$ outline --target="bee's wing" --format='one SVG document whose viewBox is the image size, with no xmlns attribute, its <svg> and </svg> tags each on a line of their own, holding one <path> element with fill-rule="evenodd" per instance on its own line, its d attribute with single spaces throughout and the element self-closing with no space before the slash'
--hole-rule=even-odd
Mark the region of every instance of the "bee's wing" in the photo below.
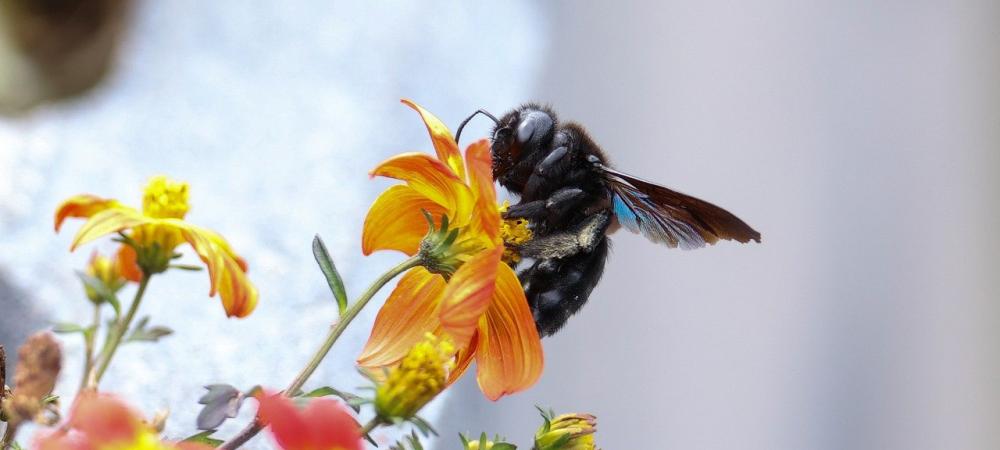
<svg viewBox="0 0 1000 450">
<path fill-rule="evenodd" d="M 620 224 L 629 230 L 644 236 L 655 243 L 662 243 L 672 248 L 693 249 L 716 243 L 719 239 L 733 240 L 743 243 L 753 240 L 760 243 L 760 234 L 734 215 L 719 207 L 707 202 L 615 170 L 598 163 L 596 168 L 601 171 L 611 191 L 613 211 Z"/>
</svg>

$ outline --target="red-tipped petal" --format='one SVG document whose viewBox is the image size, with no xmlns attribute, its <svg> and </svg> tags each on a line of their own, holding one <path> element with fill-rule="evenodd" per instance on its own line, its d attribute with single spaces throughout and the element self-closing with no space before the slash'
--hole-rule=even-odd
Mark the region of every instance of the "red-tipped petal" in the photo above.
<svg viewBox="0 0 1000 450">
<path fill-rule="evenodd" d="M 180 230 L 184 238 L 192 247 L 207 267 L 211 284 L 209 296 L 213 296 L 218 292 L 226 312 L 227 316 L 242 318 L 248 316 L 256 307 L 259 295 L 257 289 L 249 280 L 245 271 L 245 263 L 233 252 L 224 238 L 212 231 L 192 225 L 176 219 L 164 219 L 163 226 L 174 226 Z"/>
<path fill-rule="evenodd" d="M 484 139 L 473 143 L 466 149 L 466 158 L 469 172 L 470 186 L 476 196 L 476 209 L 477 219 L 472 223 L 476 230 L 486 235 L 492 242 L 499 243 L 500 214 L 497 209 L 495 184 L 492 175 L 492 163 L 489 142 Z"/>
<path fill-rule="evenodd" d="M 103 210 L 89 217 L 87 221 L 80 229 L 75 237 L 70 249 L 73 250 L 79 246 L 106 235 L 147 223 L 156 220 L 145 217 L 137 211 L 131 208 L 123 206 L 115 206 L 117 207 Z"/>
<path fill-rule="evenodd" d="M 64 220 L 69 217 L 81 217 L 88 218 L 97 213 L 110 208 L 114 208 L 121 205 L 115 200 L 102 198 L 97 196 L 86 194 L 71 197 L 62 203 L 56 210 L 54 221 L 54 228 L 57 233 L 59 231 Z"/>
</svg>

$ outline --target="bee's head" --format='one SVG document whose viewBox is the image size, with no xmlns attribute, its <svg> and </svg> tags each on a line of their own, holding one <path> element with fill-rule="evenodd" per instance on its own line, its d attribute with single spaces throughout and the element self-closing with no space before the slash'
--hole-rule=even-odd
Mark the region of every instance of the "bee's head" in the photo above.
<svg viewBox="0 0 1000 450">
<path fill-rule="evenodd" d="M 498 122 L 493 131 L 491 149 L 494 178 L 504 184 L 504 178 L 519 162 L 543 153 L 544 148 L 551 140 L 554 133 L 555 123 L 554 114 L 548 109 L 529 103 L 504 115 Z"/>
</svg>

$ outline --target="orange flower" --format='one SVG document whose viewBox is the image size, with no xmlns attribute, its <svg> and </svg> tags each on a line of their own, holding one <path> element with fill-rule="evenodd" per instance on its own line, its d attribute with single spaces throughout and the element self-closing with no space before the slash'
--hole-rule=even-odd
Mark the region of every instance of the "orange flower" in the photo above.
<svg viewBox="0 0 1000 450">
<path fill-rule="evenodd" d="M 480 140 L 467 147 L 464 163 L 452 134 L 438 118 L 412 102 L 402 100 L 421 115 L 437 153 L 437 158 L 421 153 L 408 153 L 395 156 L 378 165 L 370 174 L 403 180 L 407 184 L 392 186 L 379 196 L 370 209 L 364 225 L 362 247 L 366 255 L 374 251 L 391 249 L 426 258 L 427 243 L 424 239 L 430 228 L 423 211 L 434 217 L 447 217 L 449 227 L 459 230 L 451 257 L 462 262 L 453 273 L 426 263 L 405 273 L 377 316 L 370 338 L 358 361 L 363 368 L 377 368 L 395 365 L 428 333 L 448 336 L 457 348 L 457 362 L 448 382 L 457 380 L 475 357 L 478 369 L 477 377 L 481 390 L 492 400 L 531 387 L 541 375 L 543 364 L 541 343 L 521 285 L 511 267 L 501 261 L 504 245 L 500 230 L 501 219 L 496 200 L 488 141 Z"/>
<path fill-rule="evenodd" d="M 207 450 L 212 448 L 206 445 L 191 443 L 173 443 L 161 441 L 154 430 L 144 421 L 141 416 L 124 403 L 112 396 L 93 392 L 83 392 L 76 401 L 67 424 L 55 431 L 40 436 L 34 447 L 43 450 Z"/>
<path fill-rule="evenodd" d="M 145 190 L 142 211 L 123 205 L 116 200 L 106 199 L 91 195 L 78 195 L 70 198 L 60 205 L 55 214 L 55 229 L 57 233 L 67 217 L 80 217 L 89 219 L 74 237 L 71 249 L 105 235 L 128 230 L 128 242 L 134 251 L 118 255 L 123 261 L 130 259 L 136 263 L 126 266 L 122 273 L 126 278 L 135 279 L 141 275 L 134 270 L 136 264 L 148 275 L 164 272 L 175 257 L 175 248 L 185 242 L 191 245 L 208 269 L 211 285 L 209 295 L 213 296 L 218 292 L 228 316 L 245 317 L 253 311 L 258 299 L 258 291 L 246 276 L 247 267 L 245 261 L 234 252 L 224 238 L 213 231 L 183 221 L 188 209 L 188 184 L 172 181 L 160 175 L 151 179 Z"/>
<path fill-rule="evenodd" d="M 268 425 L 277 444 L 284 450 L 362 450 L 360 430 L 354 419 L 337 401 L 329 399 L 314 399 L 302 410 L 297 409 L 293 400 L 281 395 L 261 395 L 257 397 L 260 403 L 259 416 L 262 422 Z"/>
</svg>

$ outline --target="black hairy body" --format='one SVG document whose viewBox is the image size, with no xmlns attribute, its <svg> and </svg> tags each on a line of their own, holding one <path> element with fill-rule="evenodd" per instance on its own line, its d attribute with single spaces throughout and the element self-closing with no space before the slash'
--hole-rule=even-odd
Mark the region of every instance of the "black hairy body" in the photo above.
<svg viewBox="0 0 1000 450">
<path fill-rule="evenodd" d="M 560 124 L 551 109 L 535 104 L 526 104 L 504 115 L 493 130 L 491 148 L 494 178 L 520 200 L 506 212 L 506 218 L 526 218 L 531 226 L 533 238 L 516 249 L 524 259 L 516 268 L 541 336 L 553 335 L 584 305 L 601 278 L 609 250 L 608 233 L 620 225 L 670 247 L 697 248 L 725 238 L 741 242 L 760 241 L 760 235 L 741 220 L 719 207 L 611 169 L 603 152 L 580 125 L 572 123 Z"/>
</svg>

